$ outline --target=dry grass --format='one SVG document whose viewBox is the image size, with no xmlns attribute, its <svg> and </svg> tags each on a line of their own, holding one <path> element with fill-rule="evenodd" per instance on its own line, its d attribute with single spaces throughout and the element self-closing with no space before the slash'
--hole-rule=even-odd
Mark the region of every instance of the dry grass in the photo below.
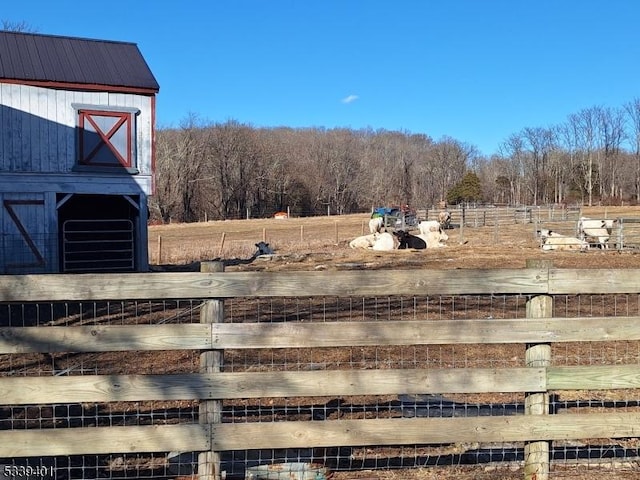
<svg viewBox="0 0 640 480">
<path fill-rule="evenodd" d="M 255 250 L 255 243 L 265 239 L 275 250 L 277 255 L 268 261 L 259 260 L 249 265 L 231 267 L 230 270 L 317 270 L 346 269 L 352 267 L 371 269 L 408 268 L 447 269 L 458 268 L 524 268 L 526 259 L 544 258 L 553 260 L 556 267 L 577 268 L 640 268 L 640 251 L 592 250 L 585 253 L 563 252 L 541 252 L 533 223 L 482 227 L 448 230 L 449 240 L 446 248 L 419 251 L 403 250 L 380 252 L 350 249 L 347 242 L 364 233 L 369 219 L 368 213 L 341 216 L 298 218 L 284 220 L 266 219 L 220 221 L 192 224 L 178 224 L 149 227 L 150 263 L 155 264 L 186 264 L 199 261 L 217 259 L 248 258 Z M 640 210 L 636 207 L 584 208 L 584 214 L 593 217 L 640 216 Z M 553 227 L 574 228 L 574 223 L 557 224 Z"/>
<path fill-rule="evenodd" d="M 454 229 L 447 232 L 450 238 L 446 248 L 415 251 L 376 252 L 350 249 L 347 243 L 353 238 L 366 232 L 369 214 L 358 214 L 332 217 L 296 218 L 284 220 L 266 219 L 223 221 L 184 225 L 153 226 L 149 229 L 151 263 L 179 264 L 216 259 L 248 258 L 255 250 L 254 243 L 263 240 L 269 242 L 277 254 L 270 259 L 259 259 L 248 265 L 230 266 L 228 270 L 264 271 L 366 269 L 375 270 L 405 268 L 446 269 L 469 268 L 523 268 L 527 259 L 551 259 L 558 268 L 640 268 L 640 251 L 621 252 L 592 250 L 585 253 L 563 252 L 542 252 L 535 235 L 535 224 L 516 224 L 507 226 Z M 354 472 L 334 472 L 332 480 L 433 480 L 438 479 L 483 480 L 518 480 L 524 478 L 523 467 L 520 463 L 477 466 L 450 466 L 396 470 L 366 470 Z M 585 480 L 605 477 L 612 480 L 638 479 L 637 466 L 620 463 L 565 464 L 557 463 L 552 466 L 551 479 Z M 594 218 L 637 217 L 640 213 L 636 207 L 584 208 L 583 214 Z M 552 226 L 571 230 L 575 224 L 566 223 Z"/>
</svg>

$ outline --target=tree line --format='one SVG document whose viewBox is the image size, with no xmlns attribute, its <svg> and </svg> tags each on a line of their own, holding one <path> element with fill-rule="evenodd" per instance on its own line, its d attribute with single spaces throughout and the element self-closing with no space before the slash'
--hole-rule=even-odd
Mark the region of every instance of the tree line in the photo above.
<svg viewBox="0 0 640 480">
<path fill-rule="evenodd" d="M 640 203 L 640 99 L 636 99 L 619 108 L 591 107 L 571 115 L 562 124 L 549 127 L 530 127 L 511 135 L 499 145 L 497 152 L 488 157 L 481 155 L 475 146 L 450 137 L 435 140 L 425 134 L 386 130 L 334 128 L 258 128 L 232 120 L 222 123 L 203 122 L 196 114 L 189 114 L 178 127 L 158 129 L 156 137 L 156 194 L 149 200 L 153 220 L 185 222 L 202 220 L 267 217 L 278 211 L 290 211 L 293 216 L 365 212 L 376 206 L 406 205 L 428 207 L 443 201 L 450 203 L 475 202 L 536 205 L 554 203 L 578 203 L 583 204 L 629 202 Z"/>
</svg>

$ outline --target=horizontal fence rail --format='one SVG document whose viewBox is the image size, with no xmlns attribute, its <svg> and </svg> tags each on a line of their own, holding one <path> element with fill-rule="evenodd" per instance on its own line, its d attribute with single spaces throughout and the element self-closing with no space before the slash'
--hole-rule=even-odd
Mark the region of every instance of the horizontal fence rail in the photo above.
<svg viewBox="0 0 640 480">
<path fill-rule="evenodd" d="M 270 369 L 238 371 L 222 368 L 197 372 L 122 374 L 81 373 L 54 368 L 39 377 L 21 373 L 16 367 L 3 367 L 0 377 L 0 415 L 0 459 L 147 452 L 189 452 L 377 446 L 428 445 L 467 442 L 541 442 L 640 438 L 640 412 L 630 409 L 554 415 L 548 410 L 541 414 L 511 412 L 505 415 L 456 418 L 411 418 L 391 412 L 388 418 L 350 418 L 241 422 L 224 421 L 222 415 L 207 423 L 186 422 L 167 417 L 162 424 L 128 425 L 124 412 L 120 423 L 57 426 L 54 415 L 19 428 L 6 428 L 2 423 L 9 411 L 26 411 L 34 405 L 55 410 L 60 405 L 102 405 L 141 402 L 220 401 L 243 402 L 249 399 L 276 399 L 408 395 L 436 397 L 445 394 L 523 394 L 640 389 L 640 368 L 635 364 L 552 365 L 517 362 L 510 366 L 487 367 L 436 365 L 423 368 L 333 368 L 287 369 L 275 359 L 281 350 L 422 346 L 452 348 L 458 345 L 520 345 L 523 352 L 534 345 L 557 346 L 588 342 L 640 342 L 640 315 L 546 316 L 529 300 L 551 296 L 639 294 L 640 270 L 585 270 L 536 267 L 523 269 L 429 271 L 254 273 L 242 272 L 0 276 L 0 359 L 23 355 L 27 365 L 35 356 L 68 353 L 88 355 L 162 353 L 168 351 L 219 351 L 241 356 L 254 351 L 271 358 Z M 521 318 L 412 319 L 336 321 L 264 322 L 251 311 L 242 321 L 150 324 L 30 325 L 22 314 L 23 327 L 9 322 L 14 306 L 22 313 L 39 302 L 92 302 L 96 312 L 104 301 L 196 299 L 187 313 L 214 314 L 219 304 L 207 304 L 212 300 L 287 298 L 356 297 L 365 303 L 368 298 L 395 294 L 403 297 L 512 295 L 527 298 L 527 315 Z M 527 478 L 547 478 L 548 467 L 525 471 Z M 218 465 L 211 475 L 220 477 Z"/>
</svg>

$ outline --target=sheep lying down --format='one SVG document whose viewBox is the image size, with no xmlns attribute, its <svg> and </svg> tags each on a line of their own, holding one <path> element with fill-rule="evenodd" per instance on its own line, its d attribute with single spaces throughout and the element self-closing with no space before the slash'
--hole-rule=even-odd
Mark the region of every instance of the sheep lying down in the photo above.
<svg viewBox="0 0 640 480">
<path fill-rule="evenodd" d="M 585 251 L 589 249 L 589 243 L 578 238 L 560 234 L 554 231 L 544 229 L 537 232 L 542 240 L 542 250 L 545 251 L 555 250 L 564 251 Z"/>
</svg>

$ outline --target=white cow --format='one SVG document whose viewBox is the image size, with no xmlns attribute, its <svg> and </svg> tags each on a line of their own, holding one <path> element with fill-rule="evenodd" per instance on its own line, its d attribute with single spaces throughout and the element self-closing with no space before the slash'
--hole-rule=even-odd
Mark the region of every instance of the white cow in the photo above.
<svg viewBox="0 0 640 480">
<path fill-rule="evenodd" d="M 368 234 L 370 235 L 365 235 L 357 237 L 349 243 L 350 248 L 355 249 L 359 248 L 366 249 L 371 249 L 375 242 L 375 234 Z"/>
<path fill-rule="evenodd" d="M 589 244 L 585 240 L 561 234 L 551 230 L 543 229 L 538 232 L 542 241 L 542 250 L 545 251 L 555 250 L 570 251 L 585 251 L 589 248 Z"/>
<path fill-rule="evenodd" d="M 444 244 L 449 238 L 442 226 L 438 221 L 433 220 L 429 221 L 421 221 L 418 226 L 420 232 L 418 236 L 427 242 L 427 248 L 432 248 L 438 246 L 444 246 Z"/>
<path fill-rule="evenodd" d="M 418 234 L 415 236 L 426 242 L 427 249 L 436 248 L 446 247 L 446 244 L 444 242 L 449 238 L 446 234 L 438 232 L 430 232 L 426 234 Z"/>
<path fill-rule="evenodd" d="M 372 249 L 378 251 L 391 251 L 396 249 L 398 242 L 392 234 L 387 232 L 373 234 L 375 235 L 375 240 Z"/>
<path fill-rule="evenodd" d="M 580 239 L 585 240 L 592 239 L 592 243 L 596 243 L 601 249 L 609 249 L 609 244 L 608 244 L 615 220 L 613 219 L 592 219 L 585 217 L 581 217 L 578 222 L 578 235 Z"/>
<path fill-rule="evenodd" d="M 371 234 L 378 233 L 382 231 L 384 223 L 384 221 L 383 217 L 374 217 L 369 220 L 369 229 Z"/>
</svg>

